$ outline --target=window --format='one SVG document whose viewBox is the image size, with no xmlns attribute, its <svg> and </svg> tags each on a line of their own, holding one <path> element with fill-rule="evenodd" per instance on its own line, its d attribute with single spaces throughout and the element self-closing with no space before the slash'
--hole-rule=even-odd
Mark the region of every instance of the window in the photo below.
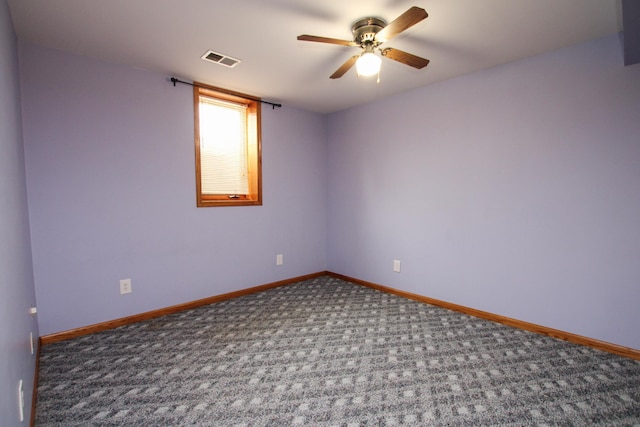
<svg viewBox="0 0 640 427">
<path fill-rule="evenodd" d="M 262 205 L 261 190 L 261 105 L 259 100 L 240 94 L 204 85 L 198 83 L 194 88 L 196 175 L 197 207 L 219 206 Z"/>
</svg>

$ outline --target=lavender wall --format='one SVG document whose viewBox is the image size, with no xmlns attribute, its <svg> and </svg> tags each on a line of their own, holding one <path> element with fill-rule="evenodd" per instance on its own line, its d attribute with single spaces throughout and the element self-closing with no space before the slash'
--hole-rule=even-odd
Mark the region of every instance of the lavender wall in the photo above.
<svg viewBox="0 0 640 427">
<path fill-rule="evenodd" d="M 194 164 L 192 91 L 188 85 L 171 86 L 168 76 L 60 52 L 20 42 L 20 50 L 26 160 L 36 292 L 40 305 L 40 333 L 48 334 L 314 272 L 325 270 L 325 117 L 286 107 L 279 109 L 263 108 L 263 207 L 196 208 Z M 132 278 L 132 294 L 119 295 L 119 279 Z M 284 266 L 275 266 L 276 254 L 284 254 Z"/>
<path fill-rule="evenodd" d="M 328 224 L 327 265 L 329 270 L 407 291 L 626 346 L 640 349 L 640 156 L 640 66 L 624 67 L 619 37 L 613 36 L 447 81 L 378 102 L 328 116 Z M 392 259 L 402 260 L 402 273 L 392 273 Z"/>
<path fill-rule="evenodd" d="M 3 0 L 0 3 L 0 243 L 0 425 L 7 426 L 26 425 L 19 422 L 18 403 L 18 380 L 23 379 L 25 403 L 25 421 L 29 421 L 35 369 L 35 357 L 30 353 L 29 333 L 39 336 L 37 322 L 28 312 L 28 308 L 35 305 L 35 297 L 29 231 L 22 135 L 17 45 L 7 3 Z"/>
</svg>

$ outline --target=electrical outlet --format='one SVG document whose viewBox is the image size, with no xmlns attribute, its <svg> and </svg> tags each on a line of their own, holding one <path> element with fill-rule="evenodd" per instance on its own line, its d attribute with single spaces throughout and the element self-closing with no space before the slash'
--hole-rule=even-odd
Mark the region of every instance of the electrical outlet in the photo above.
<svg viewBox="0 0 640 427">
<path fill-rule="evenodd" d="M 20 379 L 18 385 L 18 394 L 19 416 L 19 421 L 22 422 L 24 421 L 24 398 L 23 381 L 24 380 Z"/>
<path fill-rule="evenodd" d="M 398 260 L 394 260 L 393 263 L 393 271 L 399 273 L 401 270 L 401 262 Z"/>
<path fill-rule="evenodd" d="M 123 279 L 121 280 L 120 281 L 120 294 L 127 294 L 132 292 L 132 286 L 131 279 Z"/>
<path fill-rule="evenodd" d="M 278 254 L 276 258 L 276 265 L 283 265 L 283 254 Z"/>
</svg>

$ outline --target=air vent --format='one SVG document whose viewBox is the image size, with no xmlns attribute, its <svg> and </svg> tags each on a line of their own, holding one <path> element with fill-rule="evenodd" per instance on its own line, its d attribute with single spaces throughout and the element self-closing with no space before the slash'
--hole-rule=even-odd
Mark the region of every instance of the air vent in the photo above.
<svg viewBox="0 0 640 427">
<path fill-rule="evenodd" d="M 222 65 L 231 68 L 235 67 L 237 64 L 241 62 L 240 60 L 220 53 L 209 50 L 201 57 L 202 59 Z"/>
</svg>

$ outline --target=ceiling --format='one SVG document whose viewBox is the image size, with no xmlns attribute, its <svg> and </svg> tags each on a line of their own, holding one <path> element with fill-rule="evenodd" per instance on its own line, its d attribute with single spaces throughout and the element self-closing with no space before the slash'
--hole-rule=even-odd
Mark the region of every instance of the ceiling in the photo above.
<svg viewBox="0 0 640 427">
<path fill-rule="evenodd" d="M 260 97 L 267 100 L 320 113 L 329 113 L 429 84 L 622 31 L 620 1 L 612 0 L 324 0 L 62 0 L 8 0 L 18 38 L 44 46 L 163 73 L 185 80 L 194 80 Z M 412 6 L 420 6 L 428 12 L 429 17 L 383 45 L 403 50 L 428 59 L 432 62 L 424 69 L 418 70 L 388 59 L 383 59 L 379 85 L 374 78 L 357 78 L 354 68 L 338 80 L 328 78 L 349 57 L 359 52 L 358 48 L 295 40 L 298 35 L 307 34 L 351 40 L 351 23 L 363 17 L 378 17 L 390 22 Z M 209 49 L 243 60 L 235 68 L 229 68 L 199 59 Z"/>
</svg>

